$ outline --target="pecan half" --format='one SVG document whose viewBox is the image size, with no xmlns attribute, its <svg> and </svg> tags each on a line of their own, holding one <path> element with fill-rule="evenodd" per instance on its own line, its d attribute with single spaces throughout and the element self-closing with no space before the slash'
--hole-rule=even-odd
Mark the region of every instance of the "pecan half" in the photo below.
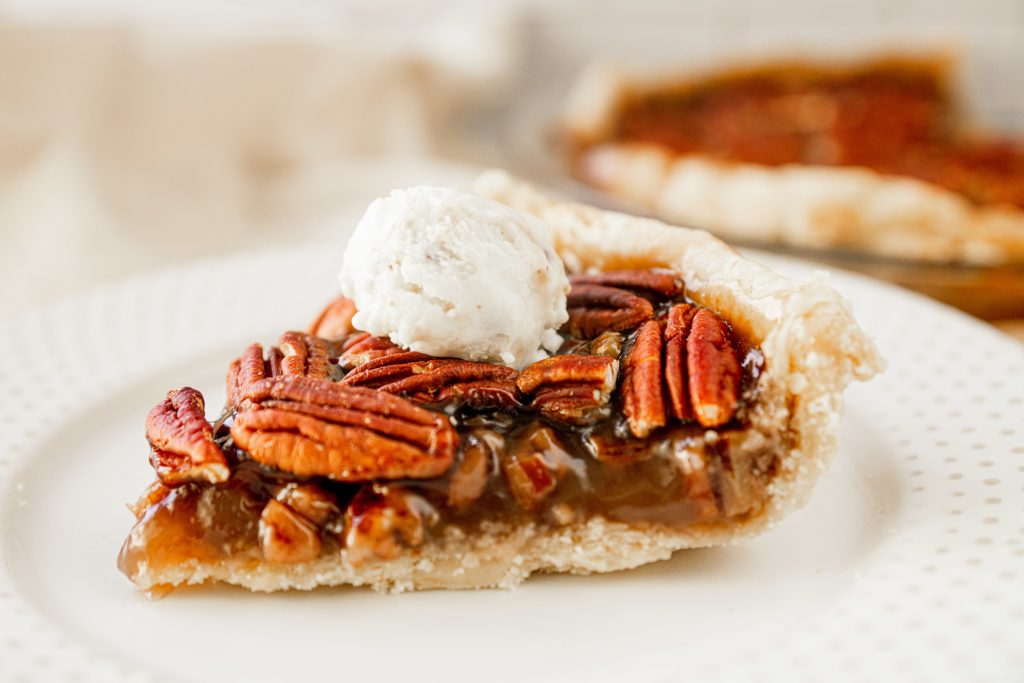
<svg viewBox="0 0 1024 683">
<path fill-rule="evenodd" d="M 662 334 L 659 321 L 652 320 L 643 324 L 638 331 L 631 350 L 624 362 L 622 390 L 623 411 L 626 416 L 630 430 L 636 438 L 645 438 L 654 429 L 665 425 L 666 418 L 662 385 Z"/>
<path fill-rule="evenodd" d="M 340 340 L 353 332 L 352 319 L 356 311 L 355 303 L 346 297 L 339 296 L 328 304 L 321 312 L 309 328 L 309 334 L 330 340 Z"/>
<path fill-rule="evenodd" d="M 403 548 L 420 546 L 425 541 L 426 529 L 438 522 L 439 516 L 436 510 L 422 497 L 397 486 L 365 485 L 355 496 L 345 513 L 344 543 L 349 561 L 355 567 L 370 561 L 392 559 L 400 555 Z"/>
<path fill-rule="evenodd" d="M 514 439 L 501 462 L 502 468 L 513 496 L 520 506 L 528 511 L 536 510 L 544 500 L 552 494 L 562 479 L 575 466 L 572 457 L 559 441 L 554 431 L 550 427 L 534 424 L 526 428 L 525 432 Z"/>
<path fill-rule="evenodd" d="M 375 349 L 372 358 L 360 353 L 358 364 L 342 378 L 342 383 L 373 388 L 378 388 L 386 384 L 411 374 L 408 364 L 416 362 L 424 362 L 434 360 L 431 356 L 417 352 L 408 351 L 393 345 L 390 349 Z M 341 359 L 347 366 L 349 357 L 343 352 Z"/>
<path fill-rule="evenodd" d="M 311 377 L 317 379 L 329 379 L 331 375 L 331 364 L 329 359 L 328 346 L 327 342 L 323 339 L 304 333 L 291 331 L 284 333 L 279 340 L 279 348 L 282 354 L 280 365 L 280 374 L 287 375 Z"/>
<path fill-rule="evenodd" d="M 696 307 L 686 304 L 680 304 L 672 307 L 668 312 L 665 331 L 665 377 L 670 409 L 674 417 L 682 421 L 695 419 L 690 405 L 686 366 L 686 345 L 693 317 L 697 311 Z"/>
<path fill-rule="evenodd" d="M 341 382 L 346 385 L 372 387 L 388 393 L 407 396 L 418 402 L 429 403 L 441 402 L 448 399 L 463 399 L 475 407 L 511 408 L 518 405 L 515 382 L 518 374 L 514 369 L 500 365 L 454 359 L 434 358 L 413 352 L 402 352 L 368 361 L 345 376 Z"/>
<path fill-rule="evenodd" d="M 567 324 L 569 332 L 575 336 L 588 338 L 609 330 L 631 330 L 644 321 L 653 317 L 653 308 L 650 302 L 642 297 L 623 289 L 593 284 L 575 284 L 567 298 L 569 319 Z"/>
<path fill-rule="evenodd" d="M 617 363 L 614 359 L 603 356 L 557 355 L 536 362 L 526 367 L 517 378 L 516 383 L 520 390 L 529 395 L 541 388 L 569 384 L 594 384 L 609 390 L 614 386 Z"/>
<path fill-rule="evenodd" d="M 227 404 L 229 409 L 237 410 L 243 407 L 244 395 L 251 384 L 268 376 L 268 368 L 264 360 L 263 347 L 258 343 L 253 343 L 246 348 L 242 355 L 230 364 L 226 382 Z"/>
<path fill-rule="evenodd" d="M 262 511 L 259 522 L 259 538 L 264 557 L 270 562 L 287 563 L 307 562 L 316 559 L 320 553 L 322 545 L 317 526 L 288 506 L 274 499 L 270 499 Z"/>
<path fill-rule="evenodd" d="M 365 481 L 374 479 L 429 478 L 441 475 L 451 464 L 458 446 L 458 437 L 445 415 L 423 409 L 400 397 L 385 393 L 306 377 L 282 376 L 260 380 L 251 385 L 243 398 L 256 405 L 236 415 L 231 427 L 235 443 L 258 462 L 301 476 L 322 476 L 341 481 Z"/>
<path fill-rule="evenodd" d="M 504 450 L 505 443 L 501 435 L 491 430 L 477 429 L 464 438 L 461 453 L 461 458 L 450 475 L 447 501 L 449 506 L 458 509 L 466 508 L 484 493 L 496 460 Z"/>
<path fill-rule="evenodd" d="M 284 374 L 283 368 L 284 354 L 279 346 L 272 346 L 267 352 L 267 358 L 265 362 L 267 377 L 275 377 Z"/>
<path fill-rule="evenodd" d="M 507 380 L 480 380 L 482 381 L 459 382 L 440 389 L 433 396 L 432 400 L 440 403 L 451 401 L 480 410 L 490 409 L 511 410 L 520 406 L 520 399 L 514 382 Z"/>
<path fill-rule="evenodd" d="M 203 481 L 214 483 L 226 481 L 230 473 L 226 457 L 221 449 L 213 440 L 212 427 L 205 417 L 205 407 L 202 394 L 193 388 L 185 387 L 168 392 L 167 398 L 150 411 L 146 419 L 146 436 L 152 448 L 150 461 L 161 481 L 168 486 L 176 486 L 191 481 Z"/>
<path fill-rule="evenodd" d="M 533 363 L 520 373 L 516 383 L 520 391 L 533 397 L 530 405 L 551 419 L 572 424 L 584 424 L 591 421 L 599 415 L 600 409 L 607 405 L 617 379 L 618 361 L 607 356 L 558 355 Z"/>
<path fill-rule="evenodd" d="M 693 317 L 686 342 L 689 395 L 695 417 L 703 427 L 716 427 L 725 424 L 735 415 L 738 403 L 741 370 L 737 351 L 731 342 L 727 326 L 716 314 L 706 309 L 700 309 Z"/>
<path fill-rule="evenodd" d="M 326 380 L 332 376 L 332 366 L 327 341 L 302 332 L 285 332 L 279 340 L 279 346 L 270 348 L 265 359 L 262 345 L 255 343 L 246 348 L 242 355 L 231 363 L 226 380 L 227 404 L 230 409 L 237 410 L 246 408 L 245 395 L 251 385 L 262 379 L 283 375 L 304 376 Z"/>
<path fill-rule="evenodd" d="M 351 336 L 343 342 L 339 361 L 341 366 L 345 369 L 357 368 L 366 363 L 397 353 L 410 353 L 386 337 L 375 337 L 364 331 Z M 424 354 L 418 354 L 426 358 Z"/>
<path fill-rule="evenodd" d="M 676 299 L 684 294 L 684 282 L 679 276 L 668 270 L 646 269 L 644 270 L 628 270 L 610 271 L 593 274 L 584 274 L 571 276 L 570 280 L 573 286 L 589 284 L 617 288 L 646 293 L 656 298 L 665 299 Z"/>
</svg>

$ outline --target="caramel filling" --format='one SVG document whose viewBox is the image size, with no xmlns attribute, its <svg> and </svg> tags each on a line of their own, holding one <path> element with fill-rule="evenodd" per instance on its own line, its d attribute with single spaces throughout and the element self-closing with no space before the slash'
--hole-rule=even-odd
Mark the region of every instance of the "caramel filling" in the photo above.
<svg viewBox="0 0 1024 683">
<path fill-rule="evenodd" d="M 267 355 L 255 344 L 232 367 L 225 418 L 211 426 L 202 417 L 201 396 L 193 390 L 176 390 L 150 414 L 147 432 L 159 478 L 134 506 L 138 521 L 122 548 L 118 565 L 128 576 L 201 562 L 240 561 L 303 562 L 344 550 L 353 565 L 414 553 L 430 541 L 529 525 L 542 529 L 579 525 L 597 517 L 634 526 L 679 529 L 741 522 L 762 511 L 776 464 L 778 440 L 749 428 L 750 408 L 757 399 L 764 359 L 755 346 L 741 339 L 719 317 L 684 298 L 681 283 L 658 271 L 624 271 L 575 280 L 562 353 L 517 373 L 506 367 L 422 357 L 356 331 L 332 340 L 290 332 Z M 352 453 L 351 442 L 331 442 L 331 428 L 357 430 L 371 424 L 379 430 L 368 448 L 398 448 L 413 454 L 397 462 L 390 452 Z M 368 477 L 345 465 L 350 457 L 391 472 L 399 463 L 420 474 L 448 455 L 438 476 Z M 279 459 L 281 441 L 321 457 L 316 466 L 342 459 L 327 475 L 304 474 L 309 459 Z M 219 481 L 207 469 L 219 448 L 227 476 Z M 238 436 L 250 439 L 251 452 L 239 447 Z M 299 388 L 313 398 L 295 400 Z M 408 401 L 386 392 L 404 393 Z"/>
<path fill-rule="evenodd" d="M 460 461 L 447 476 L 429 480 L 408 480 L 383 484 L 383 488 L 399 490 L 426 511 L 423 531 L 427 538 L 444 535 L 447 526 L 472 534 L 485 522 L 504 522 L 512 525 L 534 522 L 542 526 L 561 526 L 599 517 L 638 526 L 655 525 L 673 528 L 743 519 L 760 509 L 774 458 L 770 449 L 752 451 L 742 441 L 739 427 L 727 430 L 712 444 L 695 428 L 674 428 L 605 461 L 598 460 L 584 430 L 567 430 L 537 421 L 512 420 L 502 425 L 470 418 L 470 422 L 487 424 L 485 434 L 505 440 L 513 450 L 529 443 L 529 454 L 554 467 L 552 493 L 535 503 L 514 493 L 509 480 L 532 475 L 519 461 L 500 460 L 490 451 L 481 457 L 483 495 L 463 506 L 459 500 L 472 485 L 459 467 L 471 456 L 464 447 Z M 195 559 L 205 563 L 235 558 L 261 559 L 260 517 L 268 502 L 291 482 L 310 482 L 267 469 L 240 454 L 228 483 L 216 485 L 193 483 L 171 489 L 156 484 L 162 499 L 145 507 L 119 558 L 119 568 L 130 577 L 137 574 L 140 561 L 154 568 L 179 565 Z M 360 486 L 318 479 L 314 482 L 332 496 L 338 511 L 321 528 L 322 553 L 344 546 L 345 510 L 359 492 Z M 481 436 L 481 429 L 460 428 L 464 444 L 470 435 Z M 370 552 L 387 560 L 388 553 Z"/>
</svg>

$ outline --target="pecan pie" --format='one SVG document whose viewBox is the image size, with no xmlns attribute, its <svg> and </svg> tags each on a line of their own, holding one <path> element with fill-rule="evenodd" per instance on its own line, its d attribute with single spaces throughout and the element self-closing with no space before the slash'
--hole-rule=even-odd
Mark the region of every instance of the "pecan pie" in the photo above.
<svg viewBox="0 0 1024 683">
<path fill-rule="evenodd" d="M 841 390 L 853 379 L 868 379 L 881 361 L 835 292 L 820 284 L 795 284 L 743 258 L 707 234 L 577 205 L 558 204 L 496 171 L 481 178 L 477 190 L 551 224 L 559 253 L 573 274 L 559 352 L 523 368 L 425 355 L 352 328 L 353 304 L 342 298 L 330 304 L 306 332 L 285 332 L 274 346 L 249 345 L 228 367 L 226 407 L 211 423 L 202 396 L 195 388 L 174 389 L 148 414 L 146 429 L 157 479 L 133 507 L 137 521 L 120 551 L 119 566 L 141 589 L 159 593 L 181 584 L 223 581 L 262 591 L 352 583 L 387 590 L 513 586 L 536 571 L 584 573 L 620 570 L 667 557 L 677 549 L 719 545 L 761 531 L 804 501 L 835 446 Z"/>
<path fill-rule="evenodd" d="M 841 66 L 807 62 L 780 62 L 694 74 L 684 78 L 650 81 L 597 67 L 586 74 L 571 97 L 564 128 L 572 173 L 581 179 L 667 219 L 706 228 L 730 238 L 808 247 L 852 249 L 900 258 L 985 264 L 1024 263 L 1024 140 L 982 135 L 961 117 L 950 82 L 950 60 L 941 56 L 892 58 Z"/>
</svg>

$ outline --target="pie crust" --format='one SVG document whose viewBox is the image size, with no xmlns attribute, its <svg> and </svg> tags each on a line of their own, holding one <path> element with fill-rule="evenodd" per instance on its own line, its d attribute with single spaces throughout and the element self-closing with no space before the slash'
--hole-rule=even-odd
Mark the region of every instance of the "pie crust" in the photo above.
<svg viewBox="0 0 1024 683">
<path fill-rule="evenodd" d="M 489 519 L 473 533 L 449 532 L 432 537 L 412 551 L 376 562 L 355 562 L 344 547 L 307 562 L 288 563 L 238 558 L 204 560 L 183 548 L 174 562 L 158 564 L 136 559 L 126 571 L 140 588 L 157 594 L 176 585 L 221 581 L 260 591 L 363 584 L 385 592 L 438 588 L 513 587 L 534 572 L 568 572 L 576 574 L 622 570 L 669 557 L 675 550 L 729 544 L 764 530 L 804 503 L 835 449 L 842 405 L 841 392 L 853 379 L 867 380 L 880 370 L 883 363 L 872 341 L 859 329 L 843 299 L 821 279 L 798 284 L 742 257 L 707 232 L 671 227 L 656 221 L 555 201 L 502 172 L 492 171 L 479 178 L 475 190 L 523 211 L 534 213 L 552 226 L 558 251 L 569 270 L 577 273 L 628 268 L 667 268 L 685 279 L 688 298 L 724 315 L 736 333 L 756 345 L 764 356 L 763 370 L 757 379 L 757 394 L 746 415 L 744 442 L 755 448 L 774 443 L 775 466 L 762 507 L 740 519 L 678 528 L 655 524 L 634 525 L 597 516 L 560 526 Z M 127 551 L 142 541 L 142 534 L 160 533 L 139 522 L 124 545 Z"/>
<path fill-rule="evenodd" d="M 605 66 L 595 66 L 585 72 L 572 92 L 562 121 L 564 148 L 573 175 L 627 202 L 637 211 L 656 215 L 668 221 L 708 229 L 725 238 L 752 243 L 853 251 L 900 259 L 987 265 L 1024 263 L 1024 210 L 1012 204 L 977 204 L 951 189 L 916 178 L 880 172 L 865 166 L 788 163 L 770 165 L 737 159 L 722 159 L 698 152 L 683 154 L 661 144 L 618 138 L 612 132 L 626 104 L 657 93 L 684 93 L 732 78 L 796 69 L 827 73 L 840 69 L 878 68 L 878 64 L 929 74 L 945 93 L 949 89 L 951 58 L 943 53 L 929 56 L 883 59 L 867 64 L 830 65 L 808 62 L 774 62 L 698 72 L 670 78 L 652 78 Z M 955 114 L 952 102 L 942 101 Z M 968 128 L 957 120 L 957 128 Z"/>
</svg>

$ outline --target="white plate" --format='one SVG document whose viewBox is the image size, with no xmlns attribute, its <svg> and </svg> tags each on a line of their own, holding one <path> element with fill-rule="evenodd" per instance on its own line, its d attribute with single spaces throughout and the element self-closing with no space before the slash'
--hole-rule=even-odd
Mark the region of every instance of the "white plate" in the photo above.
<svg viewBox="0 0 1024 683">
<path fill-rule="evenodd" d="M 506 681 L 829 680 L 1018 680 L 1024 670 L 1024 546 L 1024 347 L 967 317 L 905 292 L 852 275 L 833 276 L 891 363 L 884 377 L 850 390 L 840 454 L 808 506 L 758 540 L 730 548 L 679 553 L 672 561 L 612 576 L 534 578 L 516 591 L 436 592 L 387 596 L 351 589 L 268 595 L 216 587 L 180 591 L 155 603 L 139 594 L 113 566 L 117 550 L 133 519 L 124 507 L 152 478 L 142 431 L 143 416 L 168 388 L 186 383 L 205 391 L 210 406 L 219 406 L 226 363 L 251 340 L 272 341 L 283 328 L 303 326 L 333 291 L 334 249 L 311 248 L 206 262 L 98 290 L 0 327 L 0 533 L 0 680 L 375 681 Z M 810 277 L 810 266 L 771 258 L 772 265 L 795 277 Z"/>
</svg>

